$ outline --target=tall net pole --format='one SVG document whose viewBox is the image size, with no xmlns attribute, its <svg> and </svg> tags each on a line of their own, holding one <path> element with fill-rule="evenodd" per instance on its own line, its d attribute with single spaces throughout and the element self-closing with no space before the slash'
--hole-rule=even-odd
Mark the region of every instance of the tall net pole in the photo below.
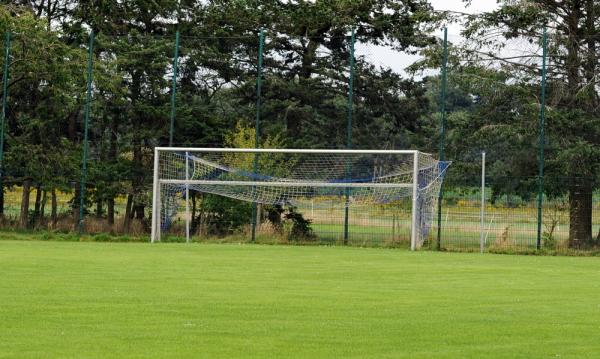
<svg viewBox="0 0 600 359">
<path fill-rule="evenodd" d="M 443 49 L 443 57 L 441 69 L 440 100 L 440 132 L 439 155 L 439 161 L 445 161 L 445 139 L 446 109 L 446 96 L 447 74 L 448 49 L 447 38 L 447 28 L 444 28 Z M 442 218 L 443 188 L 441 185 L 438 197 L 437 230 L 437 241 L 436 245 L 438 251 L 441 249 Z"/>
<path fill-rule="evenodd" d="M 173 63 L 172 89 L 171 94 L 171 110 L 170 117 L 169 140 L 169 146 L 173 146 L 174 126 L 176 114 L 176 98 L 177 82 L 178 64 L 179 52 L 180 34 L 178 30 L 176 33 Z"/>
<path fill-rule="evenodd" d="M 11 40 L 11 36 L 10 32 L 6 32 L 5 39 L 3 79 L 2 111 L 0 115 L 0 215 L 3 215 L 4 204 L 3 185 L 3 159 L 4 139 L 5 123 L 7 104 L 8 90 L 9 72 L 10 50 L 11 46 L 10 42 Z"/>
<path fill-rule="evenodd" d="M 354 69 L 355 59 L 354 55 L 355 45 L 355 29 L 352 29 L 350 41 L 349 75 L 348 92 L 347 119 L 347 149 L 352 149 L 352 133 L 353 111 L 354 74 Z M 350 189 L 345 187 L 345 201 L 344 224 L 344 244 L 348 244 L 349 232 L 349 201 Z M 346 178 L 350 177 L 350 169 L 348 164 L 346 167 Z"/>
<path fill-rule="evenodd" d="M 256 115 L 255 130 L 255 148 L 260 147 L 260 131 L 261 109 L 262 74 L 264 43 L 264 30 L 261 28 L 259 35 L 259 45 L 258 58 L 257 79 L 256 88 L 257 94 Z M 252 208 L 252 230 L 251 239 L 254 243 L 256 239 L 256 230 L 258 218 L 258 207 L 256 202 L 254 200 Z M 257 152 L 254 157 L 254 164 L 253 168 L 255 175 L 258 171 L 258 161 L 259 157 Z"/>
<path fill-rule="evenodd" d="M 481 178 L 481 192 L 480 221 L 480 253 L 484 253 L 484 248 L 485 240 L 484 231 L 485 221 L 484 223 L 485 215 L 485 201 L 486 197 L 485 192 L 485 187 L 486 181 L 485 183 L 486 173 L 486 152 L 484 151 L 480 154 L 482 155 Z"/>
<path fill-rule="evenodd" d="M 539 120 L 539 160 L 538 192 L 537 201 L 537 235 L 536 248 L 541 250 L 542 220 L 542 211 L 544 182 L 544 159 L 545 137 L 545 113 L 546 91 L 546 71 L 547 49 L 547 31 L 544 27 L 543 36 L 543 52 L 541 78 L 541 100 Z"/>
<path fill-rule="evenodd" d="M 92 30 L 89 37 L 89 47 L 87 73 L 87 88 L 85 109 L 84 116 L 84 136 L 83 145 L 82 168 L 80 187 L 79 221 L 79 232 L 83 232 L 85 199 L 85 192 L 87 173 L 88 142 L 88 130 L 90 113 L 91 97 L 92 93 L 93 57 L 94 31 Z"/>
</svg>

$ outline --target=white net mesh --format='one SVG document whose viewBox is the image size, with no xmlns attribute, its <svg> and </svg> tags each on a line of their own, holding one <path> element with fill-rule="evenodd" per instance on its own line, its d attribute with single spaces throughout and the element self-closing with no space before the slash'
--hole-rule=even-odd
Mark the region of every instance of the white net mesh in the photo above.
<svg viewBox="0 0 600 359">
<path fill-rule="evenodd" d="M 159 216 L 161 231 L 168 230 L 175 215 L 184 203 L 182 199 L 186 189 L 266 205 L 292 206 L 306 208 L 309 202 L 311 209 L 336 203 L 344 207 L 372 206 L 413 199 L 415 152 L 407 151 L 350 152 L 338 151 L 308 152 L 271 150 L 236 152 L 229 150 L 180 150 L 158 150 Z M 416 204 L 419 245 L 427 238 L 437 202 L 437 197 L 446 165 L 437 161 L 430 154 L 418 153 L 417 199 Z"/>
</svg>

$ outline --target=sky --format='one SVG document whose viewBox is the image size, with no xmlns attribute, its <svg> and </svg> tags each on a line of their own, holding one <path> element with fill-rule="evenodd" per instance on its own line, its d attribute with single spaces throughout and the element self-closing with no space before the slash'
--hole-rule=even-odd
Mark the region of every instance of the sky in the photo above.
<svg viewBox="0 0 600 359">
<path fill-rule="evenodd" d="M 391 68 L 396 72 L 405 73 L 405 68 L 419 59 L 419 55 L 414 55 L 399 53 L 387 48 L 363 48 L 357 45 L 357 54 L 361 56 L 361 52 L 370 57 L 372 61 L 381 65 L 387 66 Z M 468 8 L 462 0 L 429 0 L 434 9 L 439 11 L 446 10 L 474 14 L 493 10 L 498 7 L 496 0 L 472 0 Z M 450 24 L 448 27 L 448 40 L 452 42 L 460 41 L 460 37 L 461 28 L 460 24 Z M 442 36 L 441 29 L 439 36 Z"/>
<path fill-rule="evenodd" d="M 491 11 L 498 7 L 496 0 L 472 0 L 470 6 L 467 7 L 462 0 L 430 0 L 430 2 L 434 8 L 434 9 L 439 11 L 444 10 L 462 12 L 472 14 Z M 458 37 L 461 30 L 460 24 L 452 24 L 448 27 L 449 37 L 452 35 Z"/>
</svg>

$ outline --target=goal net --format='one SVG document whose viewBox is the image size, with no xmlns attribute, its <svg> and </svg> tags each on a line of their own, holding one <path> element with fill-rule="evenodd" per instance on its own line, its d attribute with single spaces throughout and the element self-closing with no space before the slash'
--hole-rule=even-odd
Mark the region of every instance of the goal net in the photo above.
<svg viewBox="0 0 600 359">
<path fill-rule="evenodd" d="M 302 208 L 310 208 L 312 215 L 322 207 L 339 206 L 345 214 L 343 227 L 344 239 L 347 238 L 352 218 L 348 218 L 350 209 L 399 204 L 410 210 L 406 220 L 410 231 L 410 244 L 412 249 L 418 248 L 429 236 L 441 183 L 448 164 L 434 159 L 431 155 L 417 151 L 385 150 L 306 150 L 284 149 L 165 148 L 155 148 L 152 224 L 151 241 L 160 240 L 161 234 L 173 226 L 175 218 L 183 219 L 186 225 L 186 234 L 189 240 L 190 206 L 189 202 L 190 190 L 259 205 Z M 261 220 L 260 216 L 253 216 L 253 230 Z"/>
</svg>

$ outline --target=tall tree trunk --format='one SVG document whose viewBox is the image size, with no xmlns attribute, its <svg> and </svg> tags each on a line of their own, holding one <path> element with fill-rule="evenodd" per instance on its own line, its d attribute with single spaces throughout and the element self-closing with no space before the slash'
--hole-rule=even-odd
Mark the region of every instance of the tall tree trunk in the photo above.
<svg viewBox="0 0 600 359">
<path fill-rule="evenodd" d="M 40 216 L 41 200 L 41 192 L 42 192 L 41 188 L 41 184 L 36 185 L 36 193 L 34 209 L 33 221 L 32 222 L 34 226 L 37 224 Z"/>
<path fill-rule="evenodd" d="M 102 216 L 102 207 L 103 201 L 101 199 L 97 199 L 96 204 L 96 218 L 101 218 Z"/>
<path fill-rule="evenodd" d="M 109 147 L 108 160 L 112 163 L 116 163 L 118 155 L 117 139 L 118 123 L 116 117 L 113 117 L 109 127 L 110 133 L 110 142 Z M 114 191 L 108 194 L 107 205 L 107 220 L 109 225 L 113 225 L 115 220 L 115 196 Z M 111 192 L 113 187 L 111 182 L 110 188 Z"/>
<path fill-rule="evenodd" d="M 109 225 L 113 225 L 114 223 L 114 210 L 115 204 L 114 197 L 111 197 L 107 199 L 107 221 Z"/>
<path fill-rule="evenodd" d="M 141 150 L 141 144 L 142 138 L 139 131 L 133 131 L 132 135 L 133 159 L 131 166 L 131 176 L 132 192 L 128 195 L 125 216 L 125 220 L 127 224 L 126 229 L 129 229 L 130 222 L 134 215 L 134 196 L 138 195 L 140 171 L 142 157 Z M 133 70 L 131 88 L 132 101 L 132 105 L 135 106 L 140 98 L 142 82 L 140 74 Z M 131 116 L 132 125 L 136 128 L 140 126 L 142 114 L 135 111 Z"/>
<path fill-rule="evenodd" d="M 74 141 L 77 137 L 77 125 L 80 121 L 79 120 L 79 116 L 81 116 L 77 113 L 73 113 L 69 118 L 68 127 L 68 133 L 69 139 L 73 140 Z"/>
<path fill-rule="evenodd" d="M 311 36 L 315 36 L 309 40 L 307 45 L 303 48 L 302 57 L 302 61 L 299 76 L 305 79 L 310 78 L 315 69 L 315 62 L 317 51 L 321 45 L 317 38 L 324 35 L 330 30 L 331 26 L 327 25 L 315 31 Z"/>
<path fill-rule="evenodd" d="M 4 217 L 4 183 L 2 180 L 0 183 L 0 218 Z"/>
<path fill-rule="evenodd" d="M 574 179 L 569 192 L 570 217 L 569 238 L 569 247 L 577 248 L 589 244 L 592 239 L 592 195 L 593 191 L 590 179 Z"/>
<path fill-rule="evenodd" d="M 200 207 L 198 217 L 198 225 L 199 229 L 196 231 L 201 233 L 199 234 L 203 234 L 207 235 L 208 233 L 208 229 L 206 225 L 205 226 L 206 221 L 205 210 L 205 203 L 204 199 L 205 195 L 204 193 L 200 193 L 200 202 L 201 200 Z"/>
<path fill-rule="evenodd" d="M 51 218 L 52 228 L 55 228 L 57 223 L 57 200 L 56 189 L 53 188 L 51 191 Z"/>
<path fill-rule="evenodd" d="M 125 231 L 129 229 L 130 224 L 132 216 L 133 196 L 132 194 L 128 194 L 127 199 L 123 226 Z"/>
<path fill-rule="evenodd" d="M 196 208 L 197 210 L 196 195 L 197 191 L 191 191 L 191 196 L 190 196 L 192 204 L 191 215 L 191 222 L 190 229 L 191 233 L 195 233 L 197 227 Z"/>
<path fill-rule="evenodd" d="M 137 134 L 134 134 L 134 140 L 132 171 L 133 175 L 132 180 L 132 191 L 133 193 L 131 207 L 129 214 L 129 218 L 131 219 L 135 218 L 140 220 L 144 218 L 144 205 L 134 200 L 142 191 L 143 183 L 143 172 L 144 174 L 143 164 L 141 140 Z"/>
<path fill-rule="evenodd" d="M 19 224 L 20 224 L 20 228 L 24 229 L 28 228 L 29 201 L 30 199 L 31 184 L 32 180 L 30 179 L 25 179 L 23 183 L 22 192 L 22 199 L 21 204 Z"/>
<path fill-rule="evenodd" d="M 581 47 L 585 45 L 585 41 L 581 37 L 586 33 L 581 31 L 582 12 L 581 10 L 582 2 L 577 1 L 577 4 L 572 4 L 571 9 L 566 20 L 566 24 L 568 31 L 567 44 L 566 42 L 567 55 L 565 59 L 565 64 L 567 76 L 568 101 L 565 105 L 571 108 L 579 108 L 588 109 L 592 99 L 578 96 L 579 91 L 584 83 L 585 73 L 583 79 L 581 75 L 582 56 L 580 56 L 581 52 Z M 570 207 L 569 214 L 570 219 L 569 236 L 569 246 L 576 248 L 586 244 L 591 240 L 592 236 L 591 224 L 592 202 L 592 193 L 591 184 L 588 179 L 582 178 L 580 173 L 568 173 L 568 175 L 573 177 L 569 189 L 569 203 Z M 588 65 L 584 62 L 584 69 Z"/>
<path fill-rule="evenodd" d="M 595 3 L 598 0 L 586 0 L 585 10 L 586 9 L 585 33 L 587 45 L 585 68 L 585 75 L 587 82 L 587 91 L 589 98 L 590 106 L 589 110 L 594 111 L 598 104 L 598 95 L 595 84 L 596 73 L 596 69 L 598 65 L 598 59 L 596 51 L 596 44 L 599 40 L 598 33 L 596 29 L 596 25 Z"/>
<path fill-rule="evenodd" d="M 139 220 L 143 220 L 145 217 L 145 208 L 144 204 L 140 203 L 136 203 L 134 206 L 134 217 Z"/>
<path fill-rule="evenodd" d="M 45 209 L 47 201 L 47 190 L 43 190 L 42 192 L 42 196 L 40 212 L 40 222 L 42 222 L 44 218 L 45 214 Z"/>
<path fill-rule="evenodd" d="M 79 183 L 75 185 L 74 194 L 72 208 L 72 214 L 75 225 L 76 225 L 76 227 L 80 220 L 79 216 L 80 214 L 80 196 L 81 192 Z"/>
</svg>

